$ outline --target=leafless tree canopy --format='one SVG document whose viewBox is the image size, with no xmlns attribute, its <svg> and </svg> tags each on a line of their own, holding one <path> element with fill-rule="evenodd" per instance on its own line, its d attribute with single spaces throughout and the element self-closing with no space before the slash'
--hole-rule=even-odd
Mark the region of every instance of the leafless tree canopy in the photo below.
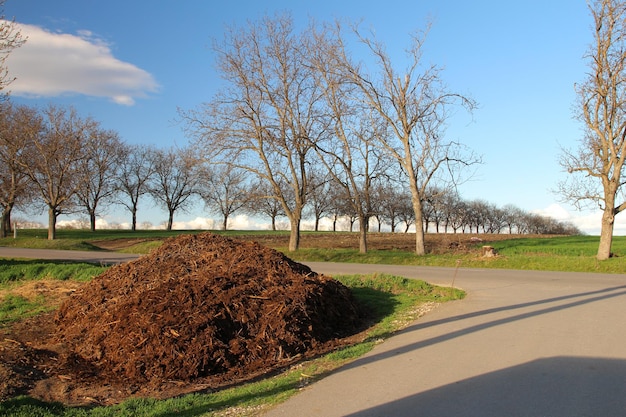
<svg viewBox="0 0 626 417">
<path fill-rule="evenodd" d="M 153 169 L 153 175 L 150 181 L 149 191 L 154 200 L 164 208 L 168 212 L 167 230 L 172 230 L 174 215 L 176 211 L 186 210 L 192 202 L 197 193 L 199 180 L 198 161 L 193 155 L 190 148 L 172 148 L 164 150 L 160 149 L 155 150 L 154 154 Z"/>
<path fill-rule="evenodd" d="M 383 174 L 385 165 L 391 160 L 402 168 L 410 190 L 417 224 L 421 224 L 422 197 L 428 184 L 440 178 L 443 171 L 457 175 L 460 167 L 477 163 L 477 157 L 463 153 L 461 144 L 445 140 L 444 129 L 451 108 L 460 105 L 472 110 L 476 104 L 472 99 L 447 91 L 437 67 L 424 67 L 421 57 L 423 38 L 413 38 L 408 54 L 410 64 L 407 72 L 398 72 L 382 44 L 361 35 L 357 29 L 351 32 L 356 42 L 366 46 L 375 63 L 376 72 L 372 75 L 365 70 L 363 64 L 353 62 L 340 23 L 333 27 L 312 23 L 305 31 L 295 31 L 291 17 L 284 15 L 249 24 L 245 30 L 231 29 L 223 43 L 217 45 L 218 66 L 227 86 L 198 110 L 183 113 L 187 126 L 209 159 L 237 167 L 268 183 L 291 223 L 290 251 L 298 248 L 300 222 L 308 191 L 309 165 L 321 164 L 330 173 L 336 186 L 341 186 L 361 224 L 361 251 L 367 250 L 365 233 L 373 213 L 369 199 L 373 179 Z M 416 253 L 424 254 L 423 230 L 417 228 Z"/>
<path fill-rule="evenodd" d="M 195 112 L 189 112 L 184 115 L 201 148 L 214 160 L 219 159 L 269 184 L 275 197 L 281 204 L 291 224 L 290 250 L 298 249 L 302 212 L 306 202 L 307 186 L 307 172 L 311 159 L 311 143 L 325 133 L 319 101 L 319 93 L 310 66 L 305 65 L 306 37 L 301 36 L 294 28 L 292 19 L 287 15 L 274 18 L 266 18 L 257 23 L 251 22 L 245 30 L 231 29 L 222 43 L 215 46 L 218 57 L 218 67 L 227 84 L 225 88 L 211 101 Z"/>
<path fill-rule="evenodd" d="M 32 157 L 27 161 L 21 161 L 21 167 L 28 176 L 34 188 L 47 208 L 49 225 L 48 238 L 53 240 L 56 235 L 56 223 L 58 215 L 74 211 L 76 204 L 75 195 L 85 179 L 84 172 L 80 168 L 80 162 L 86 158 L 85 145 L 89 137 L 97 131 L 98 125 L 92 118 L 81 118 L 74 108 L 65 109 L 51 104 L 43 112 L 43 128 L 41 133 L 32 137 Z"/>
<path fill-rule="evenodd" d="M 589 5 L 593 18 L 593 30 L 594 40 L 588 52 L 589 72 L 586 79 L 576 87 L 578 99 L 576 116 L 584 126 L 584 135 L 577 150 L 564 150 L 560 161 L 563 168 L 573 175 L 559 185 L 559 190 L 566 200 L 571 201 L 578 205 L 588 202 L 595 202 L 603 211 L 601 230 L 601 239 L 597 255 L 598 259 L 606 259 L 610 256 L 615 215 L 626 209 L 623 190 L 624 161 L 626 156 L 626 4 L 623 0 L 594 0 Z"/>
<path fill-rule="evenodd" d="M 220 214 L 222 218 L 222 230 L 228 230 L 228 220 L 232 215 L 248 206 L 252 196 L 250 192 L 250 186 L 246 181 L 245 172 L 226 165 L 214 165 L 204 164 L 201 168 L 201 179 L 198 186 L 199 194 L 211 212 Z"/>
<path fill-rule="evenodd" d="M 88 214 L 91 232 L 96 230 L 96 219 L 104 203 L 111 203 L 117 190 L 118 171 L 123 157 L 124 147 L 117 133 L 113 131 L 96 128 L 91 131 L 84 144 L 85 157 L 79 163 L 79 169 L 83 180 L 77 190 L 76 194 L 78 205 L 84 208 Z"/>
<path fill-rule="evenodd" d="M 363 35 L 357 26 L 351 29 L 358 42 L 366 48 L 374 62 L 375 72 L 369 72 L 365 64 L 356 62 L 352 59 L 339 23 L 334 34 L 338 38 L 335 58 L 337 69 L 358 92 L 356 97 L 367 114 L 374 113 L 386 126 L 374 136 L 374 142 L 402 168 L 410 191 L 416 224 L 422 225 L 423 201 L 427 186 L 445 169 L 454 176 L 460 172 L 459 168 L 477 163 L 481 160 L 471 153 L 463 153 L 462 145 L 445 139 L 445 126 L 452 108 L 460 105 L 471 111 L 477 106 L 472 99 L 448 90 L 443 81 L 441 68 L 425 65 L 422 58 L 422 50 L 426 35 L 413 36 L 407 52 L 408 67 L 405 71 L 397 70 L 398 64 L 393 62 L 384 45 L 372 37 Z M 416 230 L 416 254 L 421 255 L 425 254 L 424 231 L 419 226 Z"/>
<path fill-rule="evenodd" d="M 0 237 L 7 237 L 11 231 L 11 212 L 15 205 L 24 205 L 33 200 L 33 193 L 23 166 L 33 157 L 33 150 L 34 138 L 40 134 L 43 127 L 41 117 L 34 109 L 24 106 L 13 105 L 10 101 L 0 102 L 0 204 L 2 208 L 2 219 L 0 227 Z"/>
<path fill-rule="evenodd" d="M 17 27 L 14 21 L 5 20 L 5 16 L 2 12 L 5 1 L 4 0 L 0 0 L 0 100 L 6 100 L 8 93 L 5 88 L 15 79 L 10 77 L 6 64 L 6 60 L 11 52 L 22 45 L 26 41 Z"/>
<path fill-rule="evenodd" d="M 154 174 L 154 161 L 155 150 L 150 147 L 124 144 L 123 147 L 116 184 L 116 202 L 124 207 L 130 212 L 132 217 L 131 224 L 131 231 L 137 230 L 137 215 L 140 198 L 149 192 L 149 182 Z"/>
</svg>

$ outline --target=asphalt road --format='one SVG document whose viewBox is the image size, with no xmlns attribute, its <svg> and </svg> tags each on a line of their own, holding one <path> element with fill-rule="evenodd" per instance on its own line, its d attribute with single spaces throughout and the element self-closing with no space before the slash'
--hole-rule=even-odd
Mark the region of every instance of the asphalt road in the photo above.
<svg viewBox="0 0 626 417">
<path fill-rule="evenodd" d="M 626 416 L 626 275 L 467 269 L 435 268 L 319 263 L 308 263 L 315 271 L 326 274 L 383 272 L 423 279 L 432 283 L 461 287 L 469 293 L 464 300 L 446 303 L 430 312 L 397 335 L 380 344 L 371 352 L 304 389 L 297 395 L 267 413 L 266 417 L 349 416 L 355 417 L 384 416 L 471 417 L 534 416 L 568 417 L 585 416 Z M 108 253 L 101 260 L 95 252 L 35 251 L 0 247 L 0 257 L 21 257 L 73 259 L 107 263 L 123 261 L 134 256 Z"/>
<path fill-rule="evenodd" d="M 379 345 L 371 352 L 303 390 L 296 396 L 267 413 L 267 417 L 289 416 L 428 417 L 523 417 L 626 416 L 626 275 L 616 275 L 496 270 L 460 269 L 455 276 L 455 269 L 356 265 L 311 264 L 313 269 L 325 273 L 387 272 L 445 285 L 453 283 L 469 293 L 464 300 L 447 303 L 430 312 L 399 334 Z"/>
</svg>

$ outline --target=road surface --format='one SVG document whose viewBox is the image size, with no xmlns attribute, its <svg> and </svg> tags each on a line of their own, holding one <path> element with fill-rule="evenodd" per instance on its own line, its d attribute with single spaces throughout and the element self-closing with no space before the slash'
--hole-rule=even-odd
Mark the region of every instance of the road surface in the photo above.
<svg viewBox="0 0 626 417">
<path fill-rule="evenodd" d="M 312 269 L 323 274 L 364 273 L 382 272 L 423 279 L 432 283 L 460 287 L 468 292 L 466 299 L 443 304 L 370 352 L 306 388 L 289 400 L 266 413 L 266 417 L 348 416 L 353 417 L 387 416 L 464 417 L 540 416 L 563 417 L 590 416 L 626 416 L 626 275 L 467 269 L 321 263 L 310 262 Z M 105 253 L 103 259 L 97 252 L 35 251 L 0 247 L 0 257 L 54 258 L 110 263 L 133 259 L 133 255 Z"/>
</svg>

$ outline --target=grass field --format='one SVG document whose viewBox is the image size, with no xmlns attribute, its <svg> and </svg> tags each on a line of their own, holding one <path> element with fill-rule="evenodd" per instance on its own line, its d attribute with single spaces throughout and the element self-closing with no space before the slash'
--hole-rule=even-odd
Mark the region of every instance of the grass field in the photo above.
<svg viewBox="0 0 626 417">
<path fill-rule="evenodd" d="M 291 258 L 298 261 L 319 261 L 455 267 L 542 270 L 577 272 L 626 273 L 626 236 L 614 236 L 613 249 L 614 257 L 602 262 L 597 261 L 595 257 L 599 241 L 598 236 L 536 236 L 528 237 L 517 235 L 426 235 L 426 242 L 431 251 L 425 256 L 418 257 L 413 254 L 414 234 L 370 233 L 370 249 L 366 255 L 358 252 L 358 237 L 357 233 L 337 232 L 303 232 L 299 251 L 287 252 L 289 233 L 284 231 L 215 231 L 237 239 L 256 240 L 265 245 L 284 252 Z M 56 249 L 91 250 L 106 249 L 138 254 L 145 253 L 161 244 L 163 239 L 183 233 L 199 233 L 204 231 L 147 231 L 107 230 L 92 232 L 81 230 L 58 230 L 58 240 L 48 241 L 46 230 L 20 230 L 17 239 L 10 238 L 0 239 L 0 246 L 9 246 Z M 481 257 L 480 248 L 484 245 L 492 245 L 500 255 L 492 259 Z M 473 242 L 469 237 L 478 237 L 481 241 Z"/>
</svg>

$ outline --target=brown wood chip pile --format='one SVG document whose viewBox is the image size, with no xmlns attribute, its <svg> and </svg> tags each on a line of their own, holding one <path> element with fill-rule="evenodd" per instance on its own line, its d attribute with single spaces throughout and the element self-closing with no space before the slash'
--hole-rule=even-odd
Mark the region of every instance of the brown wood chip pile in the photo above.
<svg viewBox="0 0 626 417">
<path fill-rule="evenodd" d="M 171 380 L 188 381 L 213 375 L 225 375 L 237 379 L 285 365 L 299 358 L 311 356 L 332 349 L 334 341 L 356 333 L 363 328 L 364 318 L 349 289 L 333 279 L 312 272 L 307 266 L 294 262 L 281 253 L 252 242 L 237 241 L 209 233 L 171 238 L 150 254 L 131 262 L 114 266 L 75 293 L 63 303 L 56 316 L 56 337 L 67 346 L 70 360 L 91 365 L 98 374 L 122 379 L 129 383 L 161 382 Z"/>
</svg>

